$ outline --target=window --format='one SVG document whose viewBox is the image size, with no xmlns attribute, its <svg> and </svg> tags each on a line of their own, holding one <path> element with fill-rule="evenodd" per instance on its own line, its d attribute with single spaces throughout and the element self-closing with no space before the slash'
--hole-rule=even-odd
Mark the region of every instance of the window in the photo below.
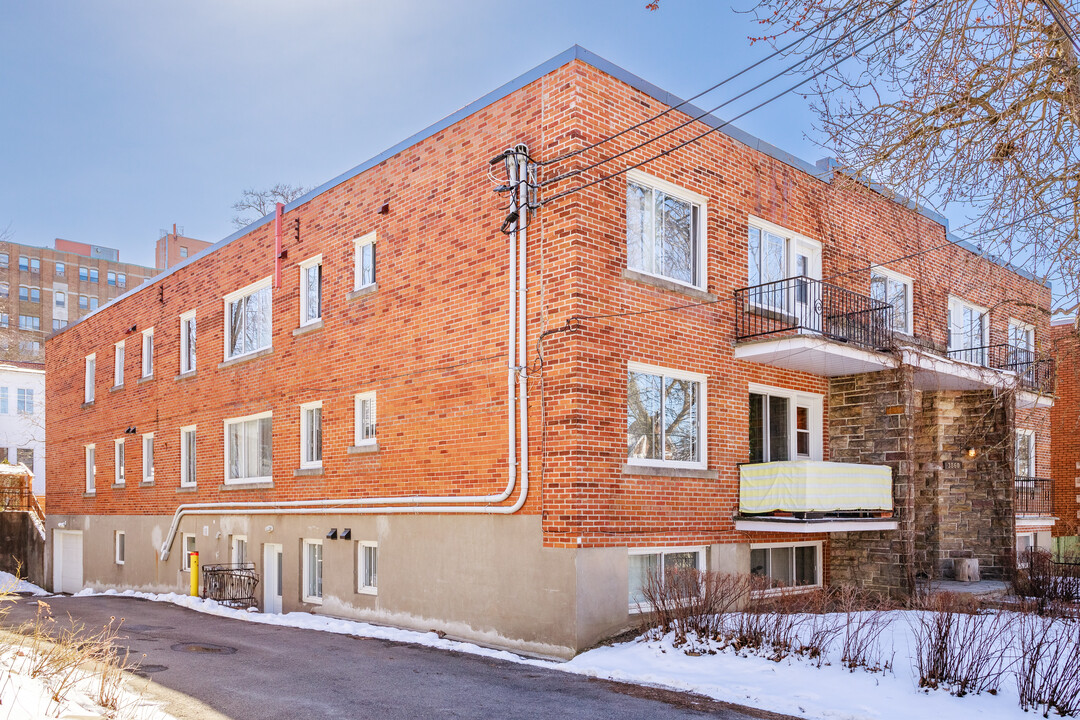
<svg viewBox="0 0 1080 720">
<path fill-rule="evenodd" d="M 987 310 L 956 298 L 949 298 L 949 309 L 948 347 L 950 357 L 967 362 L 985 365 L 987 360 L 986 353 L 989 332 Z"/>
<path fill-rule="evenodd" d="M 1034 532 L 1016 534 L 1016 548 L 1017 566 L 1021 568 L 1025 568 L 1029 566 L 1031 560 L 1028 556 L 1030 552 L 1037 549 L 1037 540 Z"/>
<path fill-rule="evenodd" d="M 303 404 L 300 407 L 301 455 L 300 468 L 317 468 L 322 467 L 322 430 L 321 419 L 322 401 Z"/>
<path fill-rule="evenodd" d="M 225 360 L 238 357 L 271 347 L 272 316 L 270 277 L 225 297 Z"/>
<path fill-rule="evenodd" d="M 99 298 L 92 296 L 88 297 L 89 307 L 90 310 L 96 310 L 99 306 Z"/>
<path fill-rule="evenodd" d="M 85 446 L 86 474 L 86 493 L 95 493 L 96 483 L 95 445 L 91 444 Z"/>
<path fill-rule="evenodd" d="M 375 248 L 376 242 L 376 233 L 372 232 L 355 240 L 355 248 L 354 289 L 359 289 L 373 285 L 376 281 L 375 264 L 376 252 Z"/>
<path fill-rule="evenodd" d="M 114 387 L 121 387 L 124 383 L 124 341 L 120 341 L 114 345 Z"/>
<path fill-rule="evenodd" d="M 114 441 L 115 465 L 115 473 L 114 482 L 118 485 L 124 485 L 126 481 L 126 445 L 124 439 L 118 439 Z"/>
<path fill-rule="evenodd" d="M 95 283 L 99 282 L 99 270 L 96 268 L 89 268 L 89 281 Z"/>
<path fill-rule="evenodd" d="M 53 319 L 53 331 L 57 331 L 67 327 L 69 321 L 58 319 Z"/>
<path fill-rule="evenodd" d="M 36 258 L 30 258 L 30 271 L 33 273 L 40 273 L 40 259 Z"/>
<path fill-rule="evenodd" d="M 24 355 L 29 354 L 37 354 L 41 349 L 41 344 L 37 341 L 27 341 L 19 340 L 19 352 Z"/>
<path fill-rule="evenodd" d="M 89 308 L 89 298 L 83 295 L 79 297 L 79 308 L 84 310 Z"/>
<path fill-rule="evenodd" d="M 9 411 L 8 404 L 9 404 L 8 391 L 8 387 L 0 387 L 0 414 L 6 415 Z"/>
<path fill-rule="evenodd" d="M 30 302 L 40 303 L 41 299 L 41 292 L 40 288 L 34 287 L 29 288 L 30 294 Z"/>
<path fill-rule="evenodd" d="M 195 309 L 180 315 L 180 374 L 196 371 L 196 324 Z"/>
<path fill-rule="evenodd" d="M 29 258 L 25 256 L 19 256 L 19 269 L 22 271 L 29 271 Z"/>
<path fill-rule="evenodd" d="M 376 395 L 375 391 L 355 395 L 355 433 L 354 442 L 355 446 L 372 445 L 377 442 L 377 418 Z"/>
<path fill-rule="evenodd" d="M 798 543 L 796 544 L 781 544 L 751 545 L 751 575 L 764 579 L 766 589 L 821 586 L 821 543 Z"/>
<path fill-rule="evenodd" d="M 1030 478 L 1036 477 L 1036 436 L 1034 431 L 1018 429 L 1016 435 L 1015 472 L 1017 477 Z"/>
<path fill-rule="evenodd" d="M 34 390 L 31 388 L 17 388 L 17 413 L 24 415 L 30 415 L 34 413 L 35 409 Z"/>
<path fill-rule="evenodd" d="M 79 267 L 79 281 L 88 281 L 89 277 L 89 272 L 88 268 L 84 267 Z"/>
<path fill-rule="evenodd" d="M 85 358 L 84 395 L 84 402 L 89 403 L 93 402 L 95 397 L 95 386 L 96 356 L 93 353 Z"/>
<path fill-rule="evenodd" d="M 9 297 L 9 287 L 8 283 L 0 283 L 0 297 L 6 298 Z"/>
<path fill-rule="evenodd" d="M 189 254 L 189 249 L 185 246 L 181 246 L 179 250 L 179 256 L 182 258 L 187 258 Z"/>
<path fill-rule="evenodd" d="M 142 446 L 143 456 L 142 460 L 143 474 L 143 482 L 150 483 L 154 481 L 154 437 L 153 433 L 143 434 Z"/>
<path fill-rule="evenodd" d="M 55 291 L 54 294 L 54 302 L 57 307 L 66 307 L 66 294 L 62 291 Z"/>
<path fill-rule="evenodd" d="M 748 224 L 748 286 L 758 288 L 752 296 L 752 302 L 758 306 L 795 312 L 808 319 L 807 313 L 820 313 L 811 301 L 809 284 L 804 281 L 797 281 L 792 285 L 787 284 L 771 285 L 793 277 L 821 278 L 821 244 L 777 225 L 758 218 L 750 217 Z"/>
<path fill-rule="evenodd" d="M 651 579 L 664 584 L 667 574 L 685 570 L 704 571 L 704 548 L 676 548 L 663 550 L 653 549 L 630 549 L 628 566 L 629 586 L 628 600 L 631 610 L 645 610 L 650 609 L 644 593 Z"/>
<path fill-rule="evenodd" d="M 374 542 L 360 542 L 358 546 L 358 572 L 359 584 L 358 593 L 375 595 L 377 592 L 378 543 Z"/>
<path fill-rule="evenodd" d="M 271 413 L 267 413 L 225 421 L 225 437 L 226 483 L 249 482 L 268 482 L 272 480 L 272 422 Z"/>
<path fill-rule="evenodd" d="M 749 397 L 749 454 L 748 463 L 759 463 L 803 459 L 822 460 L 822 432 L 823 398 L 818 395 L 806 394 L 780 389 L 751 385 Z"/>
<path fill-rule="evenodd" d="M 40 330 L 40 317 L 36 316 L 20 315 L 19 320 L 19 328 L 25 330 Z"/>
<path fill-rule="evenodd" d="M 6 313 L 0 313 L 0 327 L 5 328 L 9 327 L 9 315 Z"/>
<path fill-rule="evenodd" d="M 196 469 L 196 425 L 181 428 L 180 433 L 181 475 L 180 482 L 181 486 L 192 487 L 196 485 L 197 478 Z"/>
<path fill-rule="evenodd" d="M 116 286 L 116 273 L 112 271 L 107 271 L 107 284 L 110 286 Z"/>
<path fill-rule="evenodd" d="M 1021 372 L 1028 370 L 1030 365 L 1034 362 L 1035 336 L 1035 329 L 1032 325 L 1010 318 L 1008 330 L 1008 368 Z"/>
<path fill-rule="evenodd" d="M 707 216 L 705 198 L 666 182 L 632 170 L 627 176 L 626 219 L 627 225 L 627 265 L 629 269 L 668 279 L 683 284 L 698 287 L 705 286 L 703 221 Z"/>
<path fill-rule="evenodd" d="M 115 531 L 115 561 L 117 565 L 123 565 L 125 562 L 125 531 Z"/>
<path fill-rule="evenodd" d="M 627 462 L 633 464 L 660 464 L 681 467 L 705 468 L 705 419 L 702 413 L 705 397 L 705 376 L 668 370 L 630 363 L 628 367 L 627 400 Z"/>
<path fill-rule="evenodd" d="M 126 286 L 126 273 L 118 273 L 117 278 L 117 286 L 122 288 Z"/>
<path fill-rule="evenodd" d="M 182 548 L 181 567 L 182 571 L 186 572 L 190 571 L 190 557 L 191 553 L 197 552 L 196 547 L 196 535 L 187 533 L 182 534 Z"/>
<path fill-rule="evenodd" d="M 34 466 L 34 452 L 33 448 L 17 448 L 16 455 L 16 459 L 17 463 L 23 464 L 33 472 Z"/>
<path fill-rule="evenodd" d="M 309 603 L 322 603 L 322 554 L 323 548 L 321 539 L 304 539 L 303 544 L 303 576 L 302 580 L 303 586 L 303 601 Z"/>
<path fill-rule="evenodd" d="M 0 268 L 7 268 L 9 265 L 9 257 L 8 253 L 0 253 Z"/>
<path fill-rule="evenodd" d="M 153 352 L 154 342 L 153 327 L 142 332 L 142 354 L 141 358 L 142 366 L 142 377 L 147 378 L 153 376 Z"/>
<path fill-rule="evenodd" d="M 55 275 L 61 277 L 65 275 L 65 263 L 61 262 L 55 262 Z"/>
<path fill-rule="evenodd" d="M 19 286 L 19 301 L 29 301 L 29 288 L 26 286 Z"/>
<path fill-rule="evenodd" d="M 306 325 L 321 320 L 322 304 L 322 259 L 320 255 L 306 261 L 300 265 L 300 326 Z"/>
<path fill-rule="evenodd" d="M 246 536 L 237 535 L 233 535 L 231 546 L 231 562 L 234 564 L 242 564 L 247 562 L 247 540 Z"/>
</svg>

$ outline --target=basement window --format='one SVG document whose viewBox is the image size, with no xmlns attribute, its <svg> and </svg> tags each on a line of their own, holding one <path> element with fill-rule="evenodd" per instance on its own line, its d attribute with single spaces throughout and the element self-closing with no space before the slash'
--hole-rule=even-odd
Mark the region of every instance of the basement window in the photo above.
<svg viewBox="0 0 1080 720">
<path fill-rule="evenodd" d="M 126 546 L 126 533 L 123 531 L 115 531 L 115 563 L 118 565 L 125 565 Z"/>
<path fill-rule="evenodd" d="M 821 586 L 821 570 L 822 544 L 817 542 L 788 544 L 759 544 L 751 545 L 751 575 L 763 579 L 765 591 L 778 590 L 785 588 L 807 588 Z"/>
<path fill-rule="evenodd" d="M 703 571 L 705 567 L 705 549 L 701 547 L 690 548 L 642 549 L 633 548 L 629 550 L 628 567 L 629 587 L 628 598 L 630 611 L 647 611 L 653 609 L 646 599 L 645 591 L 653 580 L 663 584 L 670 573 L 685 570 Z"/>
<path fill-rule="evenodd" d="M 323 596 L 323 544 L 321 539 L 305 539 L 303 543 L 302 566 L 302 574 L 303 602 L 321 604 Z"/>
<path fill-rule="evenodd" d="M 373 595 L 377 594 L 378 542 L 361 541 L 358 545 L 358 563 L 359 593 Z"/>
</svg>

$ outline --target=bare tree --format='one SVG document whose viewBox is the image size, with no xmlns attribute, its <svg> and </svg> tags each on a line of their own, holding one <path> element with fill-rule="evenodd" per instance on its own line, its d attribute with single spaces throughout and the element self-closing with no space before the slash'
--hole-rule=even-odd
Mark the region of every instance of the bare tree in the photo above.
<svg viewBox="0 0 1080 720">
<path fill-rule="evenodd" d="M 232 209 L 239 213 L 232 218 L 233 225 L 239 229 L 273 212 L 277 202 L 288 203 L 307 193 L 310 189 L 300 185 L 294 186 L 284 183 L 278 183 L 267 189 L 257 190 L 250 188 L 244 190 L 241 199 L 232 205 Z M 248 214 L 254 212 L 254 217 Z"/>
</svg>

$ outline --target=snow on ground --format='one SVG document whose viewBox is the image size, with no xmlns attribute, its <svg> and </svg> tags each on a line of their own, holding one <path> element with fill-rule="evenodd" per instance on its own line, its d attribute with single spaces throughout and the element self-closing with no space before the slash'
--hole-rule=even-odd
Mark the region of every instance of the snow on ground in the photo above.
<svg viewBox="0 0 1080 720">
<path fill-rule="evenodd" d="M 9 593 L 28 592 L 36 596 L 49 595 L 46 591 L 39 587 L 25 580 L 22 580 L 11 574 L 6 572 L 0 571 L 0 595 Z"/>
<path fill-rule="evenodd" d="M 698 693 L 715 699 L 781 713 L 823 720 L 908 720 L 912 718 L 977 718 L 981 720 L 1017 720 L 1034 716 L 1019 709 L 1016 691 L 1011 679 L 1004 681 L 998 695 L 970 695 L 958 698 L 943 690 L 921 692 L 910 658 L 915 645 L 912 629 L 913 612 L 894 611 L 891 624 L 881 637 L 885 660 L 892 658 L 893 670 L 873 673 L 841 667 L 836 649 L 823 667 L 796 656 L 776 662 L 756 655 L 742 656 L 730 650 L 692 656 L 675 647 L 670 635 L 658 640 L 639 640 L 590 650 L 565 663 L 525 658 L 512 653 L 442 638 L 432 632 L 425 633 L 303 613 L 269 614 L 226 607 L 214 601 L 171 593 L 161 594 L 109 590 L 99 594 L 85 589 L 79 596 L 101 594 L 137 597 L 159 602 L 169 602 L 201 612 L 252 622 L 396 641 L 473 654 L 588 676 L 630 683 L 660 686 Z"/>
</svg>

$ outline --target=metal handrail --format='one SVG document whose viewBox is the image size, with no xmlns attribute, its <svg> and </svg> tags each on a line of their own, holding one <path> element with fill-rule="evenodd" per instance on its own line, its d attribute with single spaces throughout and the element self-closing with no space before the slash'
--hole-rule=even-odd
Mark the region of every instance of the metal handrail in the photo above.
<svg viewBox="0 0 1080 720">
<path fill-rule="evenodd" d="M 253 563 L 233 563 L 231 564 L 211 564 L 202 566 L 203 578 L 202 597 L 214 600 L 229 606 L 241 608 L 254 607 L 257 603 L 255 591 L 260 579 Z"/>
<path fill-rule="evenodd" d="M 1025 476 L 1015 476 L 1015 490 L 1014 511 L 1016 515 L 1036 516 L 1050 516 L 1052 512 L 1052 480 L 1047 478 L 1041 478 Z"/>
<path fill-rule="evenodd" d="M 979 365 L 993 369 L 1010 371 L 1016 374 L 1019 387 L 1044 394 L 1053 394 L 1055 389 L 1056 365 L 1052 358 L 1038 355 L 1034 351 L 1005 343 L 1000 343 L 975 347 L 951 349 L 947 353 L 947 357 Z"/>
<path fill-rule="evenodd" d="M 736 320 L 735 335 L 737 341 L 785 332 L 806 332 L 875 350 L 890 350 L 893 346 L 892 317 L 893 307 L 888 303 L 811 277 L 799 276 L 735 290 Z"/>
</svg>

